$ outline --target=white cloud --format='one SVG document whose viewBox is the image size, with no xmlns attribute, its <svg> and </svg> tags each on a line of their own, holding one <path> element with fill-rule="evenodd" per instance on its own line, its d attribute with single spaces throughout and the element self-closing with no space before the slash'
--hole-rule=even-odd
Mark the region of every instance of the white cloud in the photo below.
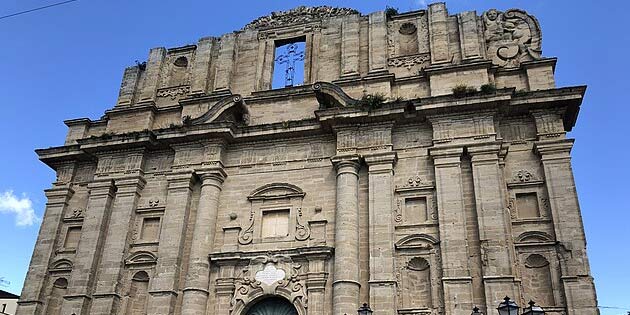
<svg viewBox="0 0 630 315">
<path fill-rule="evenodd" d="M 32 201 L 28 197 L 24 195 L 20 198 L 15 195 L 12 190 L 8 190 L 0 194 L 0 214 L 16 214 L 15 222 L 17 226 L 28 226 L 32 225 L 40 220 L 35 214 L 34 210 L 32 206 Z"/>
<path fill-rule="evenodd" d="M 428 0 L 416 0 L 417 4 L 422 7 L 426 7 L 428 3 Z"/>
</svg>

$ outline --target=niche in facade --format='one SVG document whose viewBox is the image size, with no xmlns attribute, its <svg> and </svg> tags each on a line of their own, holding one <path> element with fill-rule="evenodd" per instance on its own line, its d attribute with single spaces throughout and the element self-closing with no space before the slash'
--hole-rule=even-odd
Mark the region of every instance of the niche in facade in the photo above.
<svg viewBox="0 0 630 315">
<path fill-rule="evenodd" d="M 304 82 L 304 73 L 305 63 L 304 63 L 306 44 L 306 37 L 304 36 L 294 38 L 275 41 L 275 49 L 272 82 L 272 88 L 275 89 L 302 85 Z"/>
</svg>

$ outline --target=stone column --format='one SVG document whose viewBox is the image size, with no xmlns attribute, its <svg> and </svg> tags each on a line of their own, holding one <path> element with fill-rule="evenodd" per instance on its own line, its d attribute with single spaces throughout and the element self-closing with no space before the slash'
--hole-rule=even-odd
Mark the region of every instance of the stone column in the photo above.
<svg viewBox="0 0 630 315">
<path fill-rule="evenodd" d="M 185 281 L 185 286 L 183 290 L 183 294 L 182 315 L 204 315 L 206 311 L 209 292 L 210 264 L 209 257 L 214 241 L 216 230 L 219 198 L 223 182 L 226 174 L 222 168 L 217 168 L 198 172 L 201 182 L 201 189 L 191 249 L 189 266 Z"/>
<path fill-rule="evenodd" d="M 514 281 L 513 265 L 515 256 L 510 226 L 510 216 L 507 212 L 505 202 L 505 194 L 503 178 L 503 172 L 499 164 L 499 155 L 502 145 L 496 142 L 482 145 L 469 147 L 467 152 L 471 155 L 475 201 L 477 213 L 478 228 L 483 260 L 482 270 L 486 301 L 486 307 L 491 308 L 496 307 L 506 295 L 513 297 L 521 296 Z"/>
<path fill-rule="evenodd" d="M 89 314 L 95 314 L 104 315 L 115 314 L 118 310 L 121 297 L 121 287 L 124 256 L 127 251 L 127 247 L 129 231 L 140 194 L 146 183 L 142 176 L 134 176 L 134 177 L 115 179 L 115 185 L 117 190 L 111 213 L 110 222 L 108 229 L 102 256 L 100 260 L 98 276 L 91 309 Z"/>
<path fill-rule="evenodd" d="M 216 70 L 214 81 L 214 92 L 230 90 L 231 80 L 234 64 L 234 58 L 236 54 L 236 36 L 233 32 L 222 36 L 220 40 L 220 45 L 219 54 L 217 59 Z"/>
<path fill-rule="evenodd" d="M 354 314 L 358 310 L 360 285 L 359 280 L 359 237 L 358 192 L 358 173 L 360 166 L 358 156 L 338 156 L 331 159 L 337 171 L 336 188 L 335 240 L 333 290 L 333 314 Z"/>
<path fill-rule="evenodd" d="M 224 261 L 217 262 L 217 266 L 219 267 L 219 271 L 215 286 L 215 297 L 214 314 L 221 315 L 230 315 L 230 311 L 232 306 L 231 302 L 234 295 L 235 286 L 234 277 L 234 267 L 239 262 L 232 260 L 226 260 Z"/>
<path fill-rule="evenodd" d="M 359 32 L 360 26 L 359 15 L 351 15 L 343 18 L 342 25 L 341 57 L 341 77 L 348 76 L 359 76 Z"/>
<path fill-rule="evenodd" d="M 467 238 L 465 212 L 463 196 L 461 165 L 461 157 L 464 149 L 460 147 L 432 148 L 430 153 L 434 161 L 438 208 L 438 216 L 443 276 L 442 281 L 445 305 L 445 313 L 451 315 L 468 315 L 473 306 L 472 280 L 468 263 Z"/>
<path fill-rule="evenodd" d="M 168 183 L 167 200 L 159 239 L 157 263 L 155 269 L 155 277 L 151 279 L 149 291 L 150 295 L 148 306 L 148 314 L 161 315 L 173 314 L 178 290 L 186 228 L 189 215 L 193 181 L 193 172 L 186 170 L 172 172 L 167 177 Z"/>
<path fill-rule="evenodd" d="M 59 229 L 63 215 L 70 199 L 74 194 L 71 184 L 63 184 L 44 191 L 47 198 L 46 208 L 35 247 L 33 253 L 18 305 L 16 314 L 23 315 L 30 315 L 41 314 L 43 310 L 43 304 L 45 300 L 47 292 L 45 292 L 46 284 L 48 277 L 48 269 L 54 249 L 55 239 L 58 234 Z"/>
<path fill-rule="evenodd" d="M 432 61 L 431 64 L 450 63 L 452 57 L 449 50 L 449 39 L 448 18 L 448 14 L 445 3 L 440 2 L 429 5 L 428 10 L 428 19 L 430 39 L 430 48 Z"/>
<path fill-rule="evenodd" d="M 559 255 L 562 261 L 562 275 L 561 279 L 564 286 L 564 293 L 566 297 L 568 315 L 598 314 L 597 303 L 593 280 L 589 273 L 590 269 L 586 252 L 586 243 L 570 158 L 570 154 L 573 144 L 573 139 L 539 141 L 535 143 L 534 149 L 541 157 L 552 216 L 556 238 L 559 244 Z"/>
<path fill-rule="evenodd" d="M 90 295 L 93 284 L 95 280 L 96 271 L 101 254 L 109 220 L 112 202 L 114 197 L 115 189 L 112 179 L 100 179 L 87 185 L 90 191 L 87 208 L 84 217 L 79 244 L 77 249 L 72 272 L 69 280 L 68 289 L 68 294 L 64 298 L 61 314 L 88 314 L 91 301 Z"/>
<path fill-rule="evenodd" d="M 155 101 L 156 94 L 158 86 L 160 79 L 160 74 L 161 70 L 166 54 L 166 49 L 162 47 L 150 49 L 149 57 L 146 65 L 146 69 L 144 75 L 144 84 L 141 90 L 139 102 L 148 102 Z"/>
<path fill-rule="evenodd" d="M 387 19 L 384 11 L 380 11 L 369 14 L 369 72 L 371 73 L 385 71 L 387 70 L 387 25 L 386 27 Z"/>
<path fill-rule="evenodd" d="M 308 257 L 309 261 L 309 273 L 306 280 L 307 293 L 309 304 L 308 311 L 308 315 L 322 315 L 326 314 L 325 291 L 328 273 L 326 272 L 326 268 L 328 256 L 320 255 Z"/>
<path fill-rule="evenodd" d="M 211 37 L 204 37 L 199 40 L 197 46 L 195 57 L 192 70 L 191 94 L 205 94 L 208 88 L 210 69 L 210 65 L 212 56 L 212 52 L 215 42 L 215 38 Z"/>
<path fill-rule="evenodd" d="M 395 152 L 387 152 L 382 154 L 376 154 L 365 157 L 369 173 L 369 224 L 370 272 L 369 284 L 370 290 L 370 299 L 369 304 L 376 315 L 390 314 L 396 310 L 396 284 L 394 260 L 394 245 L 395 239 L 394 220 L 392 216 L 393 202 L 393 178 L 394 172 L 393 168 L 397 158 Z"/>
</svg>

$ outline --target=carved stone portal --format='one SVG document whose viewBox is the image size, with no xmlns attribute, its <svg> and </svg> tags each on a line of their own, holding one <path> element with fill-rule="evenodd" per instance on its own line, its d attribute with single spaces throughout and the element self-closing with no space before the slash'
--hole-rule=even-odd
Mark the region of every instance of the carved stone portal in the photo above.
<svg viewBox="0 0 630 315">
<path fill-rule="evenodd" d="M 264 296 L 274 296 L 283 297 L 293 304 L 299 315 L 306 315 L 307 299 L 305 279 L 306 277 L 301 265 L 293 262 L 289 256 L 268 254 L 265 256 L 261 256 L 253 258 L 248 266 L 242 269 L 241 273 L 235 281 L 236 290 L 231 301 L 231 314 L 236 315 L 240 315 L 246 306 Z"/>
</svg>

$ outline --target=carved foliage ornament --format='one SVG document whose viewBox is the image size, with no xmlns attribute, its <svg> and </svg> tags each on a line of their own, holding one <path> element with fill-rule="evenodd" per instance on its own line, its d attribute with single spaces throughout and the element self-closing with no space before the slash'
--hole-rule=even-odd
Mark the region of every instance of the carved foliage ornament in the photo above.
<svg viewBox="0 0 630 315">
<path fill-rule="evenodd" d="M 178 96 L 182 96 L 187 95 L 190 91 L 190 86 L 186 85 L 187 86 L 180 86 L 161 89 L 160 88 L 157 92 L 157 97 L 161 97 L 164 98 L 169 97 L 173 100 L 175 100 Z"/>
<path fill-rule="evenodd" d="M 516 172 L 515 172 L 513 177 L 513 181 L 523 183 L 534 181 L 538 181 L 540 180 L 537 175 L 533 172 L 529 170 L 520 170 Z"/>
<path fill-rule="evenodd" d="M 272 12 L 270 15 L 261 17 L 251 22 L 244 27 L 244 29 L 248 29 L 267 28 L 286 25 L 299 24 L 320 20 L 325 18 L 358 14 L 361 14 L 357 10 L 346 8 L 339 8 L 327 6 L 310 7 L 301 6 L 290 10 L 284 11 Z"/>
<path fill-rule="evenodd" d="M 416 65 L 421 65 L 421 69 L 425 68 L 430 60 L 430 54 L 417 54 L 419 55 L 404 56 L 388 59 L 388 65 L 392 67 L 404 67 L 408 69 L 406 70 L 410 70 Z"/>
<path fill-rule="evenodd" d="M 485 28 L 484 35 L 486 42 L 488 58 L 492 60 L 493 64 L 503 67 L 519 67 L 522 62 L 540 59 L 542 51 L 540 46 L 542 41 L 539 23 L 534 17 L 521 10 L 513 9 L 503 12 L 501 12 L 495 9 L 491 9 L 483 14 L 483 20 Z"/>
</svg>

